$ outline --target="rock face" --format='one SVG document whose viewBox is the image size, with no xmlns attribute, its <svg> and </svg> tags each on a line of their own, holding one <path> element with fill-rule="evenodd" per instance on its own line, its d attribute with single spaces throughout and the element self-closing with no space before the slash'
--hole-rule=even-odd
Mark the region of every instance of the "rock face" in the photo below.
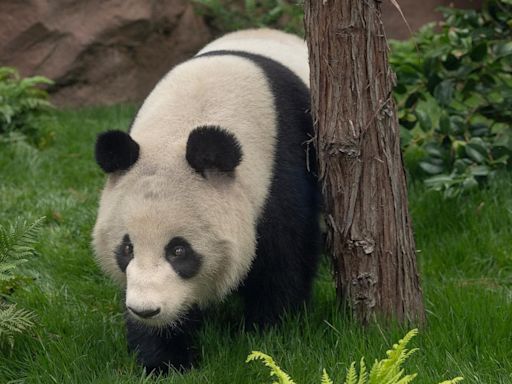
<svg viewBox="0 0 512 384">
<path fill-rule="evenodd" d="M 0 0 L 0 65 L 14 66 L 25 76 L 39 74 L 49 77 L 57 83 L 51 90 L 54 103 L 60 105 L 73 106 L 107 104 L 138 101 L 142 101 L 159 79 L 174 65 L 193 55 L 197 50 L 214 37 L 201 17 L 195 14 L 191 0 Z M 397 0 L 412 28 L 415 29 L 427 22 L 441 18 L 434 10 L 438 5 L 450 5 L 451 0 Z M 409 32 L 399 13 L 391 4 L 391 0 L 384 0 L 383 4 L 384 10 L 384 20 L 388 37 L 408 38 Z M 455 0 L 457 6 L 471 7 L 479 4 L 482 0 Z"/>
<path fill-rule="evenodd" d="M 441 6 L 447 7 L 452 6 L 463 9 L 480 8 L 483 0 L 396 0 L 400 7 L 412 30 L 414 31 L 429 22 L 442 20 L 442 15 L 435 10 Z M 406 39 L 410 37 L 410 33 L 402 17 L 399 12 L 390 0 L 384 0 L 382 3 L 383 17 L 387 38 Z"/>
<path fill-rule="evenodd" d="M 70 105 L 74 106 L 118 103 L 142 100 L 162 75 L 174 65 L 190 56 L 211 39 L 210 33 L 200 16 L 195 15 L 189 0 L 86 0 L 1 0 L 0 25 L 0 64 L 17 67 L 23 75 L 41 74 L 54 80 L 56 84 L 51 90 L 54 101 L 59 105 Z"/>
</svg>

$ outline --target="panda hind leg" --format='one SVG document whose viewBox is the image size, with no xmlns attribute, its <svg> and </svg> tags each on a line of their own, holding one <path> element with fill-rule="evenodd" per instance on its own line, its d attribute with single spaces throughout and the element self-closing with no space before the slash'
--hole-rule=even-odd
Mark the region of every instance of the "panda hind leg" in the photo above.
<svg viewBox="0 0 512 384">
<path fill-rule="evenodd" d="M 257 256 L 250 273 L 241 288 L 240 292 L 244 300 L 245 310 L 245 321 L 248 328 L 256 327 L 260 329 L 277 324 L 285 313 L 293 313 L 301 310 L 310 298 L 314 276 L 315 276 L 318 262 L 318 242 L 313 234 L 312 238 L 310 229 L 309 238 L 297 242 L 297 237 L 293 246 L 286 242 L 287 247 L 278 247 L 283 244 L 283 238 L 268 242 L 259 241 Z"/>
</svg>

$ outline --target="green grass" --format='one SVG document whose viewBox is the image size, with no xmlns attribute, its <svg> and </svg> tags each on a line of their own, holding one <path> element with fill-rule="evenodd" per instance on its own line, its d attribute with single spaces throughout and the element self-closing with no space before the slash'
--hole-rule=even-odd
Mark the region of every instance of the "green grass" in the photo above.
<svg viewBox="0 0 512 384">
<path fill-rule="evenodd" d="M 336 310 L 333 289 L 326 262 L 317 280 L 313 303 L 298 316 L 288 318 L 283 326 L 263 334 L 240 331 L 240 326 L 231 320 L 237 314 L 227 305 L 208 321 L 200 335 L 202 360 L 200 367 L 185 375 L 173 374 L 165 378 L 146 377 L 127 352 L 124 336 L 121 292 L 100 271 L 93 261 L 90 245 L 90 235 L 103 176 L 93 161 L 93 146 L 96 134 L 107 129 L 126 129 L 133 115 L 133 107 L 114 107 L 77 111 L 59 112 L 54 123 L 55 143 L 42 152 L 21 144 L 0 147 L 0 223 L 5 224 L 20 216 L 30 220 L 43 216 L 47 217 L 37 245 L 38 255 L 23 266 L 23 272 L 33 277 L 33 282 L 16 292 L 13 298 L 20 306 L 31 309 L 38 315 L 37 325 L 32 331 L 17 337 L 14 350 L 0 349 L 0 383 L 18 380 L 31 383 L 269 383 L 267 370 L 255 364 L 247 365 L 243 362 L 251 350 L 260 350 L 271 355 L 300 384 L 318 383 L 323 367 L 339 383 L 350 363 L 364 355 L 369 362 L 379 357 L 406 332 L 395 325 L 385 329 L 375 325 L 364 330 Z M 487 189 L 456 200 L 444 201 L 435 193 L 427 193 L 421 185 L 411 189 L 411 202 L 429 324 L 411 344 L 422 349 L 406 363 L 408 371 L 420 373 L 415 383 L 436 383 L 443 379 L 463 375 L 466 383 L 512 384 L 512 175 L 502 175 Z"/>
</svg>

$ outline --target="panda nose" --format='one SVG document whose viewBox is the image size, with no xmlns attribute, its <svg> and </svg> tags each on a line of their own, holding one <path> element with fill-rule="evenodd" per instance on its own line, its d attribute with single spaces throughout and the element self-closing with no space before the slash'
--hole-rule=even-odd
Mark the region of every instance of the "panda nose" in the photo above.
<svg viewBox="0 0 512 384">
<path fill-rule="evenodd" d="M 153 309 L 137 310 L 129 306 L 127 308 L 132 312 L 138 316 L 142 318 L 148 319 L 153 317 L 159 314 L 160 312 L 160 308 Z"/>
</svg>

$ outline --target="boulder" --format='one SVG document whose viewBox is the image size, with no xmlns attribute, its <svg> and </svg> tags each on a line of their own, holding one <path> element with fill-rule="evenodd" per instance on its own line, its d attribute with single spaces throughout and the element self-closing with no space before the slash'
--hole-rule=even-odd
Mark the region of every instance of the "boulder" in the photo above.
<svg viewBox="0 0 512 384">
<path fill-rule="evenodd" d="M 442 20 L 442 14 L 436 10 L 441 6 L 448 7 L 453 6 L 457 8 L 466 9 L 480 8 L 483 0 L 396 0 L 412 30 L 415 31 L 425 24 L 429 22 Z M 411 34 L 407 26 L 399 12 L 391 0 L 382 0 L 383 20 L 387 37 L 397 39 L 408 39 Z"/>
<path fill-rule="evenodd" d="M 213 38 L 213 34 L 200 15 L 195 14 L 191 0 L 23 0 L 1 0 L 0 25 L 0 64 L 17 67 L 23 76 L 39 74 L 53 79 L 55 84 L 50 90 L 54 103 L 63 106 L 74 106 L 137 102 L 142 101 L 160 78 L 173 66 L 191 56 L 201 47 Z M 440 19 L 441 15 L 434 10 L 440 5 L 448 6 L 452 3 L 460 7 L 476 7 L 482 0 L 397 0 L 413 30 L 427 22 Z M 407 26 L 390 0 L 382 1 L 387 36 L 394 38 L 408 38 L 410 34 Z"/>
<path fill-rule="evenodd" d="M 108 104 L 143 100 L 161 76 L 176 64 L 191 56 L 211 39 L 211 34 L 200 16 L 195 14 L 189 0 L 154 0 L 150 1 L 130 0 L 2 0 L 2 11 L 0 15 L 0 64 L 17 67 L 24 76 L 39 74 L 53 79 L 55 84 L 50 90 L 54 102 L 59 105 L 72 106 Z"/>
</svg>

